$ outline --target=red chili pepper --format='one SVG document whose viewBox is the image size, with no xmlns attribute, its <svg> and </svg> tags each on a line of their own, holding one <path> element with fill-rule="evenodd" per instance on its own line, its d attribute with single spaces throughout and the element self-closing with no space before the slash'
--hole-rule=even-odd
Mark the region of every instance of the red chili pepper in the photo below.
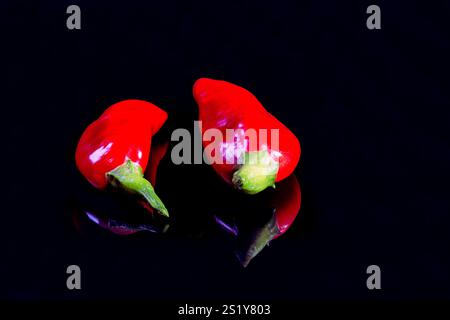
<svg viewBox="0 0 450 320">
<path fill-rule="evenodd" d="M 80 138 L 76 151 L 76 164 L 83 176 L 95 187 L 99 189 L 105 189 L 109 184 L 128 192 L 142 196 L 150 206 L 154 208 L 163 215 L 168 216 L 168 212 L 161 200 L 156 194 L 150 182 L 143 177 L 143 173 L 146 169 L 150 153 L 152 136 L 160 129 L 167 119 L 167 112 L 148 102 L 139 100 L 126 100 L 117 103 L 108 108 L 98 119 L 89 125 Z"/>
<path fill-rule="evenodd" d="M 201 78 L 194 83 L 193 94 L 199 108 L 199 117 L 202 123 L 202 133 L 209 129 L 215 128 L 220 130 L 224 138 L 227 136 L 227 129 L 233 129 L 236 133 L 234 141 L 223 141 L 218 149 L 220 154 L 213 157 L 222 159 L 222 163 L 212 163 L 213 168 L 229 183 L 233 184 L 235 188 L 250 194 L 255 194 L 288 177 L 295 169 L 299 161 L 301 150 L 299 141 L 289 129 L 266 110 L 253 94 L 239 86 L 223 81 Z M 254 129 L 258 134 L 260 129 L 267 129 L 267 139 L 259 137 L 257 143 L 251 142 L 245 132 L 249 129 Z M 278 129 L 278 146 L 272 144 L 272 129 Z M 205 148 L 210 142 L 203 137 L 203 144 Z"/>
</svg>

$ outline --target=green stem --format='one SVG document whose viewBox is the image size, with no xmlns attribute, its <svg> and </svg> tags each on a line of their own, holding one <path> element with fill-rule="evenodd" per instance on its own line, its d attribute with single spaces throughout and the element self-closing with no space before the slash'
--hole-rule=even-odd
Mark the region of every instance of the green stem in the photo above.
<svg viewBox="0 0 450 320">
<path fill-rule="evenodd" d="M 263 151 L 246 152 L 244 156 L 244 162 L 240 167 L 233 175 L 232 182 L 236 189 L 241 190 L 248 194 L 256 194 L 269 187 L 275 187 L 275 182 L 279 167 L 279 163 L 277 161 L 273 160 L 268 151 L 262 150 Z"/>
<path fill-rule="evenodd" d="M 126 162 L 106 174 L 109 183 L 115 187 L 119 188 L 133 194 L 137 194 L 141 196 L 149 203 L 151 207 L 157 210 L 162 215 L 167 217 L 169 216 L 168 211 L 161 200 L 155 192 L 153 187 L 149 181 L 144 178 L 142 168 L 137 164 L 128 159 Z"/>
</svg>

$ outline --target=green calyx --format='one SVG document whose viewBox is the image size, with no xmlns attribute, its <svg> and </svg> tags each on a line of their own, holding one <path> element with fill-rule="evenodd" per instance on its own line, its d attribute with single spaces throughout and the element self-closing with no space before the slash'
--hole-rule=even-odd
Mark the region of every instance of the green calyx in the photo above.
<svg viewBox="0 0 450 320">
<path fill-rule="evenodd" d="M 107 179 L 111 185 L 132 194 L 138 194 L 146 200 L 152 208 L 156 209 L 161 215 L 169 217 L 168 211 L 161 200 L 157 195 L 153 187 L 149 181 L 144 178 L 142 168 L 137 164 L 128 159 L 126 162 L 106 174 Z"/>
<path fill-rule="evenodd" d="M 235 188 L 249 194 L 256 194 L 264 190 L 269 187 L 275 187 L 275 182 L 279 167 L 279 163 L 272 158 L 267 150 L 261 150 L 263 151 L 247 152 L 245 154 L 243 163 L 233 175 L 232 182 Z"/>
</svg>

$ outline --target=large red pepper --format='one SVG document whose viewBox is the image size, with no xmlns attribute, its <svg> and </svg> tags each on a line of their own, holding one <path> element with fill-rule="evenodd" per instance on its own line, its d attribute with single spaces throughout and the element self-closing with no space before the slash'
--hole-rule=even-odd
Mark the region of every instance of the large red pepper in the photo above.
<svg viewBox="0 0 450 320">
<path fill-rule="evenodd" d="M 301 150 L 299 141 L 289 129 L 266 110 L 253 94 L 239 86 L 223 81 L 201 78 L 194 83 L 193 94 L 199 108 L 199 118 L 201 122 L 202 133 L 209 129 L 219 129 L 225 139 L 218 149 L 220 154 L 213 157 L 222 159 L 222 163 L 212 162 L 213 167 L 227 182 L 231 183 L 238 189 L 250 194 L 255 194 L 288 177 L 295 169 L 299 161 Z M 254 129 L 258 134 L 260 129 L 267 129 L 267 139 L 258 139 L 257 143 L 252 143 L 245 133 L 249 129 Z M 233 129 L 237 135 L 234 142 L 226 141 L 227 129 Z M 278 146 L 272 144 L 272 129 L 278 129 Z M 205 148 L 210 142 L 203 137 L 203 144 Z"/>
<path fill-rule="evenodd" d="M 167 119 L 167 112 L 148 102 L 139 100 L 126 100 L 117 103 L 108 108 L 98 119 L 88 126 L 81 137 L 76 150 L 76 164 L 80 171 L 89 182 L 98 189 L 105 189 L 109 184 L 131 193 L 138 194 L 152 207 L 163 215 L 168 216 L 168 212 L 161 200 L 156 194 L 150 182 L 143 177 L 143 172 L 146 168 L 150 154 L 152 136 L 160 129 Z"/>
</svg>

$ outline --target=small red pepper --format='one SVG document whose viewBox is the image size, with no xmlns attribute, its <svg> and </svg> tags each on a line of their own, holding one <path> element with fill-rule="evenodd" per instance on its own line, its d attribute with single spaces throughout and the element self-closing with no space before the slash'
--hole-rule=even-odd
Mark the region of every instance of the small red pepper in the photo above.
<svg viewBox="0 0 450 320">
<path fill-rule="evenodd" d="M 140 195 L 152 207 L 164 216 L 168 216 L 168 211 L 160 199 L 156 194 L 150 182 L 143 177 L 149 158 L 152 136 L 160 129 L 167 119 L 168 115 L 165 111 L 148 102 L 139 100 L 126 100 L 117 103 L 108 108 L 98 119 L 89 125 L 82 135 L 78 144 L 75 155 L 77 167 L 86 179 L 95 187 L 99 189 L 104 189 L 109 185 L 122 189 L 127 192 Z"/>
<path fill-rule="evenodd" d="M 250 194 L 255 194 L 288 177 L 295 169 L 299 161 L 301 150 L 299 141 L 289 129 L 266 110 L 253 94 L 240 86 L 224 81 L 201 78 L 194 83 L 193 94 L 199 108 L 199 118 L 201 122 L 202 133 L 209 129 L 219 129 L 223 136 L 227 138 L 227 129 L 233 129 L 237 134 L 233 143 L 224 139 L 218 149 L 220 153 L 217 158 L 223 159 L 221 164 L 213 161 L 212 166 L 219 175 L 236 188 Z M 253 143 L 245 133 L 249 128 L 258 131 L 266 128 L 267 139 L 258 139 L 257 143 Z M 278 129 L 278 146 L 272 145 L 272 139 L 271 134 L 273 129 Z M 243 161 L 230 163 L 229 159 L 243 159 Z M 210 142 L 203 137 L 203 144 L 205 148 Z"/>
</svg>

